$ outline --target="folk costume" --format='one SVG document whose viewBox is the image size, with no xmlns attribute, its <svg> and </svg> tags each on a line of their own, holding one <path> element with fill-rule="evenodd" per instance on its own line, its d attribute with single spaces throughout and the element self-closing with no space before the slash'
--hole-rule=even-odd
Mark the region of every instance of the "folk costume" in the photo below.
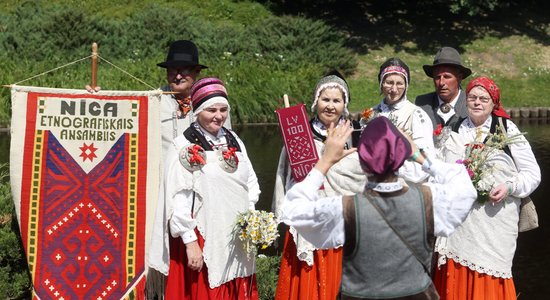
<svg viewBox="0 0 550 300">
<path fill-rule="evenodd" d="M 434 131 L 439 125 L 444 126 L 453 126 L 458 120 L 467 116 L 466 97 L 466 93 L 460 89 L 458 95 L 446 106 L 444 101 L 440 99 L 436 92 L 420 95 L 415 100 L 415 104 L 424 110 L 427 114 L 432 122 Z"/>
<path fill-rule="evenodd" d="M 459 119 L 467 117 L 468 112 L 466 104 L 466 93 L 459 88 L 459 93 L 451 102 L 447 103 L 440 99 L 436 92 L 429 93 L 418 96 L 415 100 L 415 104 L 423 109 L 431 119 L 434 131 L 439 125 L 444 126 L 453 126 Z M 436 54 L 432 65 L 424 65 L 423 69 L 426 75 L 433 78 L 433 70 L 435 66 L 446 65 L 455 67 L 462 75 L 462 79 L 467 78 L 472 72 L 470 69 L 462 65 L 460 55 L 456 49 L 449 47 L 442 47 Z"/>
<path fill-rule="evenodd" d="M 340 299 L 438 299 L 429 274 L 432 250 L 431 238 L 435 235 L 448 235 L 463 221 L 475 199 L 476 194 L 465 169 L 460 166 L 426 159 L 423 165 L 424 170 L 434 177 L 434 182 L 419 184 L 406 182 L 396 176 L 394 181 L 377 182 L 369 180 L 364 191 L 352 197 L 335 196 L 321 197 L 315 191 L 324 181 L 324 175 L 314 167 L 305 180 L 294 185 L 285 196 L 285 202 L 282 208 L 282 221 L 293 227 L 308 241 L 322 249 L 344 244 L 343 271 Z M 397 171 L 412 152 L 407 140 L 387 118 L 377 117 L 364 130 L 359 142 L 358 153 L 363 171 L 378 178 L 382 178 Z"/>
<path fill-rule="evenodd" d="M 159 208 L 164 215 L 162 226 L 156 227 L 153 237 L 153 245 L 150 266 L 167 275 L 165 299 L 258 299 L 254 266 L 254 257 L 247 254 L 241 241 L 234 233 L 234 228 L 238 214 L 254 208 L 260 193 L 257 178 L 246 152 L 245 146 L 235 133 L 222 127 L 216 136 L 206 130 L 195 121 L 184 133 L 176 138 L 167 153 L 162 203 Z M 203 109 L 216 104 L 224 104 L 228 106 L 226 89 L 220 80 L 213 78 L 205 78 L 196 82 L 192 89 L 193 114 L 197 116 Z M 187 266 L 187 257 L 185 244 L 198 240 L 205 264 L 200 272 L 194 271 Z"/>
<path fill-rule="evenodd" d="M 528 141 L 521 135 L 519 130 L 502 108 L 499 89 L 493 81 L 484 77 L 473 79 L 467 87 L 467 92 L 479 85 L 489 92 L 495 105 L 492 113 L 481 126 L 476 127 L 469 117 L 458 123 L 456 132 L 452 132 L 446 141 L 442 152 L 446 161 L 453 162 L 464 158 L 466 143 L 485 142 L 487 134 L 495 132 L 495 123 L 504 122 L 508 137 L 519 135 L 517 142 L 508 145 L 509 149 L 494 154 L 486 161 L 491 171 L 486 173 L 483 181 L 494 187 L 505 182 L 509 189 L 509 195 L 498 203 L 482 203 L 476 201 L 464 223 L 449 237 L 437 239 L 436 250 L 439 254 L 438 267 L 435 272 L 434 281 L 442 299 L 516 299 L 516 293 L 512 275 L 512 263 L 517 244 L 519 213 L 521 199 L 530 195 L 540 183 L 541 177 L 540 170 Z"/>
<path fill-rule="evenodd" d="M 405 80 L 405 90 L 400 100 L 396 103 L 389 105 L 385 102 L 385 98 L 374 108 L 378 115 L 386 117 L 392 121 L 396 126 L 405 130 L 412 138 L 418 147 L 422 149 L 430 156 L 434 155 L 433 133 L 432 124 L 427 114 L 421 109 L 412 103 L 407 98 L 407 92 L 410 81 L 410 76 L 408 66 L 398 58 L 392 58 L 382 65 L 379 72 L 378 77 L 381 92 L 384 79 L 389 75 L 396 74 L 401 75 Z M 398 171 L 398 174 L 405 179 L 414 182 L 420 182 L 428 178 L 428 174 L 423 171 L 420 165 L 410 161 L 406 161 Z"/>
<path fill-rule="evenodd" d="M 291 226 L 286 234 L 275 299 L 333 299 L 337 296 L 341 277 L 342 245 L 335 245 L 330 249 L 320 250 L 305 240 Z M 359 167 L 358 157 L 350 155 L 331 168 L 322 188 L 315 188 L 317 194 L 321 197 L 342 194 L 349 195 L 361 192 L 367 179 Z M 281 208 L 284 203 L 284 194 L 295 182 L 292 177 L 288 162 L 286 149 L 282 149 L 279 160 L 275 183 L 273 203 L 273 210 L 277 217 L 281 217 Z M 318 98 L 325 88 L 338 88 L 343 92 L 345 105 L 344 115 L 340 119 L 338 126 L 344 122 L 344 117 L 348 115 L 347 106 L 349 99 L 349 91 L 346 83 L 341 77 L 334 75 L 328 75 L 319 81 L 314 92 L 312 109 L 315 113 Z M 326 137 L 327 129 L 316 116 L 310 122 L 316 150 L 320 156 L 324 145 L 323 143 Z M 357 133 L 346 143 L 348 148 L 354 145 L 353 140 L 359 138 Z M 359 124 L 354 121 L 354 128 L 360 129 Z"/>
</svg>

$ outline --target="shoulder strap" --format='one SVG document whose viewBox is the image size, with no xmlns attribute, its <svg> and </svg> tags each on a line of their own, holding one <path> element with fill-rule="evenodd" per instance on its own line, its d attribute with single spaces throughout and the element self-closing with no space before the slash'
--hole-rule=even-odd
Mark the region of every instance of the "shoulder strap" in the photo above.
<svg viewBox="0 0 550 300">
<path fill-rule="evenodd" d="M 390 222 L 386 217 L 382 210 L 381 209 L 371 198 L 371 197 L 365 195 L 365 196 L 377 211 L 387 224 L 409 250 L 417 260 L 422 266 L 427 274 L 431 276 L 431 272 L 429 267 L 425 265 L 420 257 L 414 250 L 412 247 L 406 240 L 399 232 Z M 420 194 L 422 194 L 421 190 L 420 192 L 419 190 Z"/>
<path fill-rule="evenodd" d="M 506 118 L 504 118 L 494 115 L 492 115 L 492 119 L 490 127 L 490 133 L 493 134 L 496 132 L 497 126 L 499 123 L 504 129 L 506 135 L 507 133 L 507 123 Z M 504 152 L 513 159 L 513 157 L 510 149 L 508 145 L 506 145 L 503 149 Z M 484 144 L 487 140 L 487 137 L 484 141 Z"/>
<path fill-rule="evenodd" d="M 454 123 L 452 127 L 452 131 L 459 133 L 458 132 L 458 131 L 460 127 L 460 126 L 466 118 L 467 117 L 459 117 L 456 123 Z"/>
<path fill-rule="evenodd" d="M 352 254 L 355 249 L 357 236 L 356 233 L 356 220 L 355 203 L 357 195 L 355 197 L 349 196 L 342 196 L 343 206 L 344 225 L 345 233 L 345 240 L 343 252 L 343 256 L 348 256 Z"/>
</svg>

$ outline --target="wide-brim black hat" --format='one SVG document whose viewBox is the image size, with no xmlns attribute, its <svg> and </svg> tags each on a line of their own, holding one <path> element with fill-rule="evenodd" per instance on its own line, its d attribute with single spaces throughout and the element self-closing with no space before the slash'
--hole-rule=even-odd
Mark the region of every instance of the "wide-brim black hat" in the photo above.
<svg viewBox="0 0 550 300">
<path fill-rule="evenodd" d="M 462 80 L 463 79 L 468 77 L 473 72 L 468 68 L 462 65 L 460 55 L 457 50 L 451 47 L 442 47 L 436 54 L 432 65 L 423 65 L 423 69 L 426 75 L 433 78 L 433 71 L 434 67 L 441 65 L 450 65 L 455 67 L 460 70 L 463 76 Z"/>
<path fill-rule="evenodd" d="M 171 43 L 167 56 L 166 61 L 157 64 L 157 66 L 165 68 L 183 67 L 194 66 L 199 66 L 203 69 L 208 67 L 200 64 L 198 50 L 196 46 L 192 41 L 186 40 L 179 40 Z"/>
</svg>

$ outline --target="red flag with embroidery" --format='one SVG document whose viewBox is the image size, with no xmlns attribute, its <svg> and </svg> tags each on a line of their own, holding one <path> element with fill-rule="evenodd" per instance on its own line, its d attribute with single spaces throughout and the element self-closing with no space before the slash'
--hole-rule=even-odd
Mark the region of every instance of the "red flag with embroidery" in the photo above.
<svg viewBox="0 0 550 300">
<path fill-rule="evenodd" d="M 146 241 L 154 216 L 154 207 L 157 201 L 160 140 L 158 133 L 158 92 L 104 92 L 92 94 L 77 90 L 51 89 L 15 86 L 12 90 L 12 137 L 10 155 L 10 177 L 16 210 L 33 286 L 33 299 L 121 299 L 129 296 L 138 299 L 144 299 Z"/>
<path fill-rule="evenodd" d="M 290 167 L 292 171 L 292 175 L 295 181 L 299 182 L 303 180 L 319 159 L 317 153 L 313 138 L 312 132 L 304 104 L 294 106 L 277 110 L 276 111 L 283 140 L 288 155 Z"/>
</svg>

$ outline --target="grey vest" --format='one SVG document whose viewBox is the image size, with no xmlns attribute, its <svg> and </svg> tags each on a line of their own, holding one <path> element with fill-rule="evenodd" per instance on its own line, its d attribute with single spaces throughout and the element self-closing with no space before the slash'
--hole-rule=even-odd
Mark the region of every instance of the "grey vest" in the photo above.
<svg viewBox="0 0 550 300">
<path fill-rule="evenodd" d="M 351 254 L 343 258 L 343 270 L 341 290 L 341 295 L 359 298 L 395 298 L 413 295 L 423 292 L 431 285 L 431 278 L 422 265 L 384 220 L 366 197 L 368 197 L 378 205 L 388 220 L 392 225 L 410 245 L 421 259 L 424 265 L 430 268 L 432 255 L 432 246 L 428 238 L 428 233 L 433 234 L 433 215 L 431 211 L 431 204 L 426 213 L 424 194 L 416 185 L 410 184 L 409 190 L 402 194 L 390 197 L 380 197 L 377 193 L 370 191 L 363 195 L 356 195 L 355 200 L 355 227 L 356 237 L 355 248 Z M 427 214 L 432 224 L 427 223 Z"/>
</svg>

